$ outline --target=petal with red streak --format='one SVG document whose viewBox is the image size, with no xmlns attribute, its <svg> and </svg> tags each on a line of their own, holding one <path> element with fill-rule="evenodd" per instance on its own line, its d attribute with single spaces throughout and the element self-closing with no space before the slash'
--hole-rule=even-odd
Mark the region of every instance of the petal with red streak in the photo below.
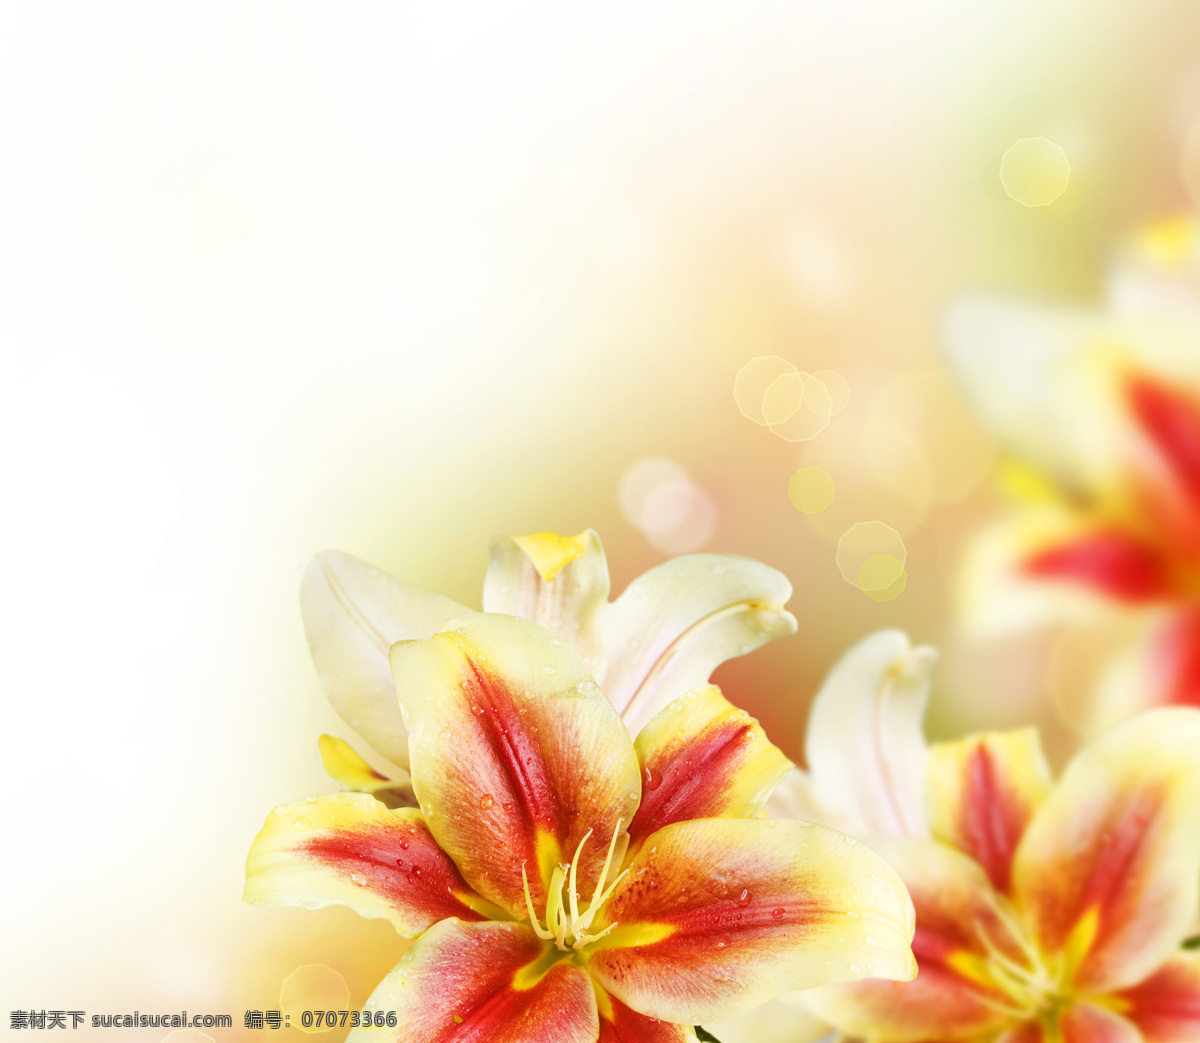
<svg viewBox="0 0 1200 1043">
<path fill-rule="evenodd" d="M 684 695 L 660 711 L 638 734 L 635 744 L 642 770 L 643 791 L 641 804 L 629 828 L 631 841 L 636 843 L 669 823 L 697 818 L 720 817 L 756 817 L 776 784 L 791 769 L 791 762 L 768 740 L 757 720 L 731 705 L 716 686 L 709 685 Z"/>
<path fill-rule="evenodd" d="M 1023 564 L 1024 571 L 1032 578 L 1063 581 L 1089 587 L 1109 597 L 1126 602 L 1141 603 L 1168 596 L 1172 593 L 1172 586 L 1160 551 L 1132 534 L 1117 528 L 1102 528 L 1083 532 L 1067 541 L 1038 549 L 1027 556 Z"/>
<path fill-rule="evenodd" d="M 388 659 L 389 646 L 398 640 L 428 638 L 450 618 L 469 610 L 441 595 L 401 581 L 348 554 L 328 550 L 313 557 L 304 570 L 300 601 L 304 628 L 313 662 L 326 694 L 335 711 L 375 749 L 402 767 L 408 768 L 407 735 L 396 700 Z"/>
<path fill-rule="evenodd" d="M 553 946 L 540 941 L 527 926 L 514 923 L 465 923 L 451 919 L 438 923 L 412 945 L 366 1001 L 365 1009 L 397 1012 L 398 1028 L 362 1028 L 351 1031 L 347 1043 L 593 1043 L 597 1040 L 598 1018 L 592 983 L 584 970 L 565 961 L 552 962 Z"/>
<path fill-rule="evenodd" d="M 696 1041 L 697 1037 L 692 1026 L 651 1018 L 634 1011 L 618 1000 L 597 987 L 596 999 L 599 1012 L 599 1037 L 597 1043 L 687 1043 Z"/>
<path fill-rule="evenodd" d="M 1152 668 L 1162 695 L 1162 701 L 1172 705 L 1200 707 L 1200 609 L 1191 608 L 1174 614 L 1155 635 L 1151 649 Z"/>
<path fill-rule="evenodd" d="M 934 836 L 968 854 L 984 868 L 996 890 L 1008 890 L 1013 855 L 1027 825 L 1052 788 L 1052 778 L 1035 728 L 993 733 L 931 746 L 928 765 L 927 792 Z"/>
<path fill-rule="evenodd" d="M 1005 901 L 994 893 L 984 871 L 974 860 L 946 845 L 931 840 L 891 839 L 872 843 L 906 883 L 916 911 L 916 930 L 912 945 L 920 971 L 913 982 L 864 981 L 806 993 L 808 1007 L 849 1035 L 892 1041 L 972 1040 L 1000 1028 L 1006 1020 L 1000 1009 L 1007 1003 L 1004 993 L 992 982 L 987 966 L 989 955 L 985 939 L 1011 959 L 1020 957 L 996 911 Z"/>
<path fill-rule="evenodd" d="M 1143 376 L 1135 376 L 1128 382 L 1127 391 L 1129 405 L 1142 431 L 1154 446 L 1170 473 L 1182 500 L 1190 505 L 1194 520 L 1200 520 L 1200 403 L 1175 388 Z"/>
<path fill-rule="evenodd" d="M 1124 1016 L 1139 1028 L 1146 1043 L 1193 1043 L 1200 1038 L 1200 954 L 1182 953 L 1172 957 L 1155 973 L 1137 985 L 1116 995 Z"/>
<path fill-rule="evenodd" d="M 612 933 L 589 950 L 589 971 L 612 995 L 649 1016 L 692 1024 L 735 1017 L 785 992 L 873 975 L 909 980 L 916 970 L 909 948 L 913 922 L 911 903 L 898 877 L 878 855 L 844 835 L 814 824 L 737 819 L 706 819 L 668 825 L 647 838 L 600 915 L 595 928 L 617 924 Z"/>
<path fill-rule="evenodd" d="M 1144 1043 L 1143 1037 L 1135 1027 L 1119 1014 L 1089 1003 L 1075 1003 L 1060 1016 L 1059 1030 L 1062 1043 Z"/>
<path fill-rule="evenodd" d="M 367 794 L 346 793 L 318 797 L 274 809 L 252 845 L 247 861 L 244 900 L 258 905 L 316 908 L 333 904 L 344 904 L 364 917 L 389 919 L 401 935 L 411 938 L 445 917 L 473 920 L 500 913 L 471 890 L 447 855 L 439 849 L 420 812 L 411 808 L 391 809 Z"/>
<path fill-rule="evenodd" d="M 1013 862 L 1013 892 L 1044 952 L 1065 964 L 1079 988 L 1101 993 L 1134 984 L 1154 972 L 1175 949 L 1194 920 L 1198 906 L 1196 880 L 1200 870 L 1200 822 L 1194 810 L 1200 802 L 1200 711 L 1182 707 L 1153 710 L 1111 731 L 1076 757 L 1027 829 Z"/>
<path fill-rule="evenodd" d="M 590 895 L 618 825 L 633 818 L 640 795 L 639 769 L 632 742 L 609 701 L 591 679 L 579 655 L 561 639 L 532 622 L 501 615 L 476 614 L 456 620 L 429 641 L 398 643 L 391 652 L 397 691 L 409 724 L 412 785 L 432 833 L 477 891 L 521 920 L 527 917 L 522 871 L 525 866 L 536 915 L 544 917 L 548 885 L 555 866 L 571 861 L 584 836 L 591 832 L 578 863 L 578 890 Z"/>
</svg>

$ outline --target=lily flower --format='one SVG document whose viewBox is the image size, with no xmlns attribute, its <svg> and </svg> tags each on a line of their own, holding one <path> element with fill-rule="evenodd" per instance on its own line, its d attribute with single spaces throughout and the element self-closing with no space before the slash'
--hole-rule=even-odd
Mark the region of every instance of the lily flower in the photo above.
<svg viewBox="0 0 1200 1043">
<path fill-rule="evenodd" d="M 881 1043 L 1187 1043 L 1200 1039 L 1200 957 L 1182 947 L 1197 914 L 1200 865 L 1200 712 L 1189 707 L 1150 711 L 1110 732 L 1078 755 L 1054 784 L 1034 730 L 994 733 L 930 747 L 927 788 L 932 839 L 887 838 L 871 843 L 903 877 L 916 903 L 917 926 L 913 946 L 921 972 L 910 986 L 868 981 L 808 993 L 808 1007 L 850 1037 Z"/>
<path fill-rule="evenodd" d="M 248 856 L 245 898 L 261 905 L 345 905 L 364 916 L 387 918 L 403 937 L 416 939 L 366 1004 L 370 1009 L 397 1012 L 397 1029 L 355 1029 L 350 1038 L 427 1043 L 658 1043 L 696 1039 L 692 1025 L 743 1013 L 785 991 L 876 976 L 907 980 L 916 972 L 911 953 L 912 906 L 896 874 L 866 846 L 823 826 L 758 818 L 770 791 L 790 766 L 753 719 L 730 705 L 715 686 L 704 686 L 665 705 L 634 739 L 568 641 L 534 623 L 505 615 L 473 614 L 453 620 L 429 640 L 398 642 L 389 659 L 408 732 L 409 762 L 418 808 L 390 808 L 366 794 L 344 793 L 309 799 L 273 811 Z"/>
<path fill-rule="evenodd" d="M 700 554 L 674 558 L 638 577 L 611 603 L 607 562 L 597 533 L 589 530 L 570 537 L 547 533 L 493 539 L 483 590 L 482 611 L 520 616 L 552 630 L 577 651 L 634 735 L 668 701 L 706 682 L 717 665 L 796 631 L 796 619 L 782 607 L 791 595 L 791 585 L 781 573 L 754 560 L 734 555 Z M 335 711 L 379 753 L 397 766 L 386 776 L 373 770 L 345 741 L 322 738 L 321 753 L 326 770 L 349 789 L 373 793 L 390 803 L 411 803 L 407 731 L 399 710 L 388 663 L 388 648 L 396 641 L 429 638 L 451 618 L 472 611 L 453 600 L 395 578 L 347 554 L 329 551 L 316 555 L 306 567 L 301 587 L 301 608 L 307 640 L 320 681 Z"/>
<path fill-rule="evenodd" d="M 980 536 L 965 572 L 968 609 L 978 631 L 996 633 L 1066 618 L 1098 623 L 1100 615 L 1130 620 L 1137 634 L 1102 682 L 1084 729 L 1094 733 L 1150 705 L 1200 705 L 1200 295 L 1200 287 L 1191 287 L 1195 312 L 1161 303 L 1178 298 L 1182 282 L 1167 291 L 1129 263 L 1114 279 L 1114 305 L 1107 310 L 1040 306 L 983 297 L 966 298 L 948 313 L 947 356 L 983 421 L 1009 452 L 998 478 L 1016 506 L 1014 512 Z M 1155 234 L 1145 233 L 1139 257 L 1150 253 L 1167 265 L 1172 250 L 1194 276 L 1198 254 L 1196 235 L 1183 236 L 1176 223 Z"/>
</svg>

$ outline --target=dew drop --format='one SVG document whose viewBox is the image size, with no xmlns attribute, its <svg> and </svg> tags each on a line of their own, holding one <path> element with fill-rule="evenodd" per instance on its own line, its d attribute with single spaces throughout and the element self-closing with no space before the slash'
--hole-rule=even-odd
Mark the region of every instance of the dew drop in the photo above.
<svg viewBox="0 0 1200 1043">
<path fill-rule="evenodd" d="M 726 947 L 731 944 L 731 938 L 724 936 L 717 938 L 715 945 L 716 948 L 721 949 Z"/>
<path fill-rule="evenodd" d="M 748 889 L 743 889 L 738 897 L 737 902 L 738 905 L 743 907 L 749 904 L 751 900 L 751 896 Z"/>
<path fill-rule="evenodd" d="M 423 874 L 423 870 L 419 865 L 413 864 L 411 871 L 414 876 L 418 878 L 421 878 Z"/>
<path fill-rule="evenodd" d="M 648 766 L 644 768 L 643 777 L 645 788 L 649 790 L 655 790 L 662 784 L 662 777 L 661 773 L 654 769 Z"/>
<path fill-rule="evenodd" d="M 872 935 L 868 935 L 864 937 L 864 942 L 868 945 L 873 946 L 877 946 L 877 941 Z"/>
<path fill-rule="evenodd" d="M 547 665 L 542 668 L 543 673 L 550 675 L 556 674 L 556 669 L 552 666 Z"/>
<path fill-rule="evenodd" d="M 782 918 L 784 914 L 784 909 L 781 907 L 777 907 L 771 910 L 771 914 L 773 918 L 778 919 Z"/>
<path fill-rule="evenodd" d="M 847 911 L 847 916 L 854 918 L 860 918 L 860 914 L 853 910 Z"/>
<path fill-rule="evenodd" d="M 409 840 L 403 837 L 400 841 L 400 847 L 406 850 L 409 846 Z"/>
<path fill-rule="evenodd" d="M 849 966 L 849 970 L 856 975 L 862 975 L 862 970 L 861 966 L 856 963 L 851 963 Z"/>
<path fill-rule="evenodd" d="M 367 878 L 364 874 L 357 872 L 352 872 L 350 875 L 350 879 L 355 885 L 364 886 L 367 884 Z"/>
<path fill-rule="evenodd" d="M 512 812 L 514 809 L 514 804 L 511 802 L 502 802 L 502 809 L 506 812 Z"/>
<path fill-rule="evenodd" d="M 482 716 L 485 712 L 483 708 L 477 704 L 473 704 L 471 708 L 473 713 L 478 716 Z"/>
<path fill-rule="evenodd" d="M 305 831 L 313 827 L 311 822 L 307 817 L 299 816 L 292 821 L 292 828 L 299 832 Z"/>
<path fill-rule="evenodd" d="M 845 843 L 849 845 L 853 845 L 858 842 L 852 837 L 848 835 L 844 835 L 844 839 Z"/>
<path fill-rule="evenodd" d="M 493 795 L 489 793 L 483 793 L 479 799 L 479 807 L 483 810 L 489 810 L 494 807 L 495 801 Z"/>
</svg>

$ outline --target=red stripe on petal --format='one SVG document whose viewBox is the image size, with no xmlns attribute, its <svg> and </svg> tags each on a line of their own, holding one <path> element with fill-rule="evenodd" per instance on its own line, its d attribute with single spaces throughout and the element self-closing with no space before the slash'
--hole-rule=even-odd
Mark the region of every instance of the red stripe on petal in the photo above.
<svg viewBox="0 0 1200 1043">
<path fill-rule="evenodd" d="M 398 907 L 419 912 L 429 925 L 451 916 L 470 921 L 486 919 L 461 901 L 459 897 L 473 894 L 453 863 L 440 849 L 423 823 L 393 819 L 386 831 L 334 830 L 313 836 L 297 845 L 297 853 L 310 857 Z"/>
<path fill-rule="evenodd" d="M 1120 993 L 1118 998 L 1129 1006 L 1125 1016 L 1139 1027 L 1148 1043 L 1192 1043 L 1200 1038 L 1200 958 L 1190 954 L 1173 957 L 1161 970 L 1133 988 Z"/>
<path fill-rule="evenodd" d="M 1139 377 L 1130 382 L 1127 393 L 1130 406 L 1141 428 L 1153 443 L 1167 464 L 1186 497 L 1200 510 L 1200 406 L 1195 401 L 1164 385 Z"/>
<path fill-rule="evenodd" d="M 713 815 L 724 802 L 723 798 L 734 769 L 741 759 L 746 744 L 753 739 L 753 724 L 748 722 L 732 721 L 711 730 L 669 758 L 653 758 L 643 768 L 643 791 L 641 804 L 629 827 L 630 837 L 643 837 L 672 822 Z"/>
<path fill-rule="evenodd" d="M 1091 533 L 1078 539 L 1038 552 L 1024 562 L 1024 571 L 1037 578 L 1063 580 L 1084 584 L 1120 601 L 1141 602 L 1155 599 L 1171 592 L 1159 554 L 1118 529 Z"/>
<path fill-rule="evenodd" d="M 597 1043 L 685 1043 L 697 1039 L 692 1027 L 648 1017 L 633 1010 L 614 997 L 608 996 L 608 1010 L 601 1005 L 599 1037 Z"/>
<path fill-rule="evenodd" d="M 423 1043 L 595 1043 L 599 1024 L 593 987 L 585 971 L 567 961 L 552 962 L 552 948 L 539 941 L 527 926 L 514 923 L 465 923 L 448 919 L 432 927 L 406 953 L 365 1004 L 368 1008 L 397 1011 L 399 1030 L 356 1030 L 354 1038 Z"/>
<path fill-rule="evenodd" d="M 1152 651 L 1157 675 L 1163 679 L 1164 702 L 1170 705 L 1200 707 L 1200 609 L 1182 612 L 1171 619 L 1156 640 Z"/>
</svg>

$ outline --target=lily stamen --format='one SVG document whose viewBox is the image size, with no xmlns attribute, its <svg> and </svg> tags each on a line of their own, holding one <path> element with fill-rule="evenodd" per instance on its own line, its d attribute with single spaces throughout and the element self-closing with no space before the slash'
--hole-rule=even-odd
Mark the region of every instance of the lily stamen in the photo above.
<svg viewBox="0 0 1200 1043">
<path fill-rule="evenodd" d="M 569 866 L 558 866 L 552 875 L 547 894 L 545 927 L 536 916 L 524 862 L 522 866 L 523 888 L 530 925 L 540 939 L 553 942 L 560 951 L 579 950 L 609 933 L 617 924 L 612 924 L 596 934 L 590 934 L 589 929 L 597 914 L 629 870 L 624 870 L 605 889 L 604 884 L 611 867 L 616 844 L 623 822 L 620 818 L 616 824 L 602 871 L 597 880 L 591 901 L 581 913 L 578 906 L 577 877 L 578 864 L 585 845 L 593 831 L 589 830 L 581 840 Z M 567 888 L 565 898 L 563 892 L 564 882 Z"/>
</svg>

